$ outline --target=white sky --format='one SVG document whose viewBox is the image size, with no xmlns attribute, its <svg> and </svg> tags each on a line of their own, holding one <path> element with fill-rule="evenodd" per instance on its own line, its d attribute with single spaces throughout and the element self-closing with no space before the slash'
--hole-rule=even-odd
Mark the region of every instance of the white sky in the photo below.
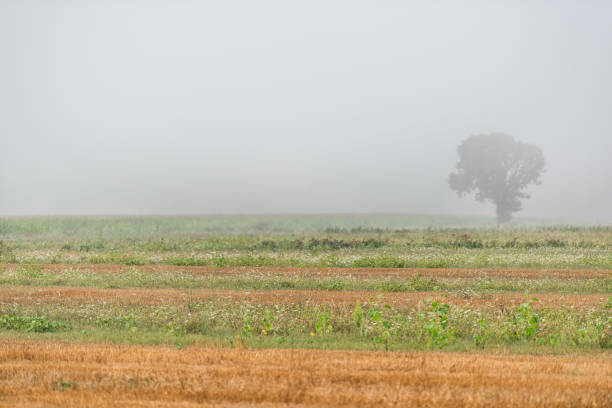
<svg viewBox="0 0 612 408">
<path fill-rule="evenodd" d="M 447 186 L 447 174 L 455 168 L 457 143 L 474 133 L 502 131 L 543 148 L 548 170 L 519 215 L 578 218 L 612 223 L 612 2 L 606 1 L 265 1 L 46 1 L 2 0 L 0 10 L 0 215 L 27 214 L 179 213 L 394 212 L 456 214 L 493 214 L 492 207 L 456 197 Z"/>
</svg>

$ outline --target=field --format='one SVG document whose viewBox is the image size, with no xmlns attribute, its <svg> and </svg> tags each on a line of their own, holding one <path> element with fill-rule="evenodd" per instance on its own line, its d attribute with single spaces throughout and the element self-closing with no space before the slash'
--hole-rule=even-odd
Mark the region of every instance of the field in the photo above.
<svg viewBox="0 0 612 408">
<path fill-rule="evenodd" d="M 176 348 L 162 347 L 94 345 L 51 343 L 8 342 L 0 352 L 3 363 L 1 391 L 7 406 L 37 404 L 77 407 L 90 405 L 139 407 L 150 406 L 234 406 L 246 403 L 266 407 L 291 405 L 320 406 L 485 406 L 611 406 L 609 361 L 591 357 L 544 357 L 410 352 L 406 353 L 312 351 L 308 350 L 268 350 Z"/>
<path fill-rule="evenodd" d="M 305 406 L 593 406 L 612 406 L 612 227 L 549 226 L 535 220 L 520 221 L 510 227 L 497 229 L 488 217 L 346 216 L 86 217 L 0 219 L 0 406 Z"/>
</svg>

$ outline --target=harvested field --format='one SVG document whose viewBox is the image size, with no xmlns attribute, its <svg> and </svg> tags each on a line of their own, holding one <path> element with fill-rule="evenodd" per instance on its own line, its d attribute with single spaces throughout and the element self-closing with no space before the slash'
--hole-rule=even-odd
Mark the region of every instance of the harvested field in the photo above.
<svg viewBox="0 0 612 408">
<path fill-rule="evenodd" d="M 280 406 L 567 407 L 612 407 L 612 228 L 592 229 L 391 230 L 330 228 L 279 234 L 276 226 L 253 223 L 247 231 L 202 225 L 203 219 L 163 218 L 147 220 L 40 219 L 5 221 L 0 236 L 0 407 L 111 407 Z"/>
<path fill-rule="evenodd" d="M 194 289 L 190 290 L 133 288 L 129 289 L 105 289 L 70 287 L 4 286 L 0 298 L 0 303 L 16 303 L 23 304 L 59 302 L 67 303 L 101 301 L 118 304 L 140 304 L 144 305 L 165 304 L 179 304 L 205 300 L 242 301 L 264 304 L 318 304 L 331 306 L 354 305 L 356 301 L 365 302 L 380 295 L 380 292 L 360 291 L 298 290 L 224 290 Z M 414 307 L 423 303 L 425 299 L 433 298 L 464 307 L 492 306 L 515 307 L 526 301 L 525 293 L 505 293 L 481 295 L 477 293 L 413 292 L 409 293 L 395 292 L 384 294 L 384 302 L 398 309 Z M 590 295 L 535 293 L 529 295 L 538 299 L 534 306 L 552 308 L 564 307 L 581 310 L 599 307 L 608 301 L 609 294 L 594 294 Z"/>
<path fill-rule="evenodd" d="M 341 268 L 319 267 L 315 268 L 263 267 L 229 267 L 217 268 L 209 266 L 180 266 L 158 265 L 141 265 L 135 266 L 115 264 L 46 264 L 37 266 L 44 272 L 59 272 L 69 269 L 77 271 L 81 270 L 97 273 L 121 273 L 136 269 L 140 271 L 151 272 L 177 272 L 191 274 L 197 276 L 215 275 L 220 276 L 241 276 L 247 274 L 269 275 L 274 276 L 278 275 L 291 277 L 310 276 L 323 277 L 346 276 L 365 279 L 386 277 L 393 278 L 413 278 L 417 276 L 436 278 L 465 278 L 494 277 L 523 279 L 528 278 L 533 279 L 550 277 L 557 278 L 582 278 L 586 279 L 612 277 L 612 271 L 608 269 L 531 269 L 521 268 L 511 269 L 503 268 L 499 269 L 493 268 Z M 25 266 L 17 264 L 6 264 L 0 266 L 10 271 Z"/>
<path fill-rule="evenodd" d="M 180 350 L 168 347 L 124 346 L 43 342 L 5 342 L 0 347 L 0 407 L 19 407 L 60 406 L 64 407 L 105 406 L 139 407 L 244 406 L 280 407 L 289 404 L 299 406 L 333 406 L 346 405 L 366 407 L 396 406 L 477 407 L 568 407 L 612 407 L 612 356 L 592 357 L 523 356 L 411 352 L 399 353 L 310 350 L 270 350 L 216 349 L 193 347 Z"/>
</svg>

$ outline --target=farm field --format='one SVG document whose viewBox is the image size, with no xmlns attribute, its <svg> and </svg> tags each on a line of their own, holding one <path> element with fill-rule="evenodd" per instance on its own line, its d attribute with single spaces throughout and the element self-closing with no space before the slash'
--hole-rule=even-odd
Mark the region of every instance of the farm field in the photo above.
<svg viewBox="0 0 612 408">
<path fill-rule="evenodd" d="M 117 406 L 134 407 L 257 406 L 268 407 L 287 406 L 467 406 L 480 407 L 503 406 L 513 407 L 534 406 L 610 406 L 612 402 L 609 360 L 591 357 L 529 356 L 473 354 L 454 354 L 434 352 L 387 353 L 379 352 L 311 350 L 256 350 L 189 347 L 184 349 L 166 347 L 72 344 L 51 342 L 9 341 L 0 346 L 0 392 L 3 396 L 0 406 L 13 407 L 34 406 Z"/>
<path fill-rule="evenodd" d="M 3 218 L 0 222 L 0 406 L 194 406 L 199 405 L 224 406 L 348 405 L 357 406 L 610 406 L 612 391 L 612 228 L 537 226 L 536 220 L 497 230 L 488 219 L 441 218 L 424 228 L 433 219 L 414 216 L 352 216 L 225 217 L 121 217 Z"/>
</svg>

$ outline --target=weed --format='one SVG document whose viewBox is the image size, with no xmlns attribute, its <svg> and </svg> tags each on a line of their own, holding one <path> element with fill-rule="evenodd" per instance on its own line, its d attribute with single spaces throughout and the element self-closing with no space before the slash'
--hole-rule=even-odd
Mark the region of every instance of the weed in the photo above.
<svg viewBox="0 0 612 408">
<path fill-rule="evenodd" d="M 526 293 L 527 301 L 521 304 L 519 308 L 512 313 L 510 327 L 507 329 L 506 334 L 510 339 L 532 339 L 535 337 L 540 319 L 539 314 L 535 312 L 532 306 L 532 303 L 540 301 L 536 298 L 528 299 L 528 295 Z"/>
<path fill-rule="evenodd" d="M 384 298 L 382 294 L 375 299 L 371 297 L 368 313 L 369 320 L 372 322 L 372 329 L 374 333 L 373 341 L 377 343 L 384 344 L 385 349 L 388 351 L 391 338 L 391 322 L 384 316 L 383 312 L 385 309 L 389 311 L 393 310 L 391 306 L 385 303 L 380 309 L 378 302 Z"/>
<path fill-rule="evenodd" d="M 247 337 L 253 333 L 253 321 L 251 315 L 247 312 L 249 311 L 245 311 L 243 315 L 243 319 L 242 332 L 243 337 Z"/>
<path fill-rule="evenodd" d="M 353 321 L 357 329 L 361 330 L 364 318 L 364 312 L 360 302 L 356 301 L 354 310 L 353 311 L 352 315 Z"/>
<path fill-rule="evenodd" d="M 271 333 L 273 329 L 274 325 L 275 318 L 272 314 L 269 309 L 265 309 L 264 316 L 261 322 L 263 327 L 261 331 L 262 334 L 266 335 Z"/>
<path fill-rule="evenodd" d="M 0 328 L 10 330 L 39 333 L 51 332 L 59 330 L 62 326 L 60 323 L 49 320 L 44 316 L 36 316 L 32 317 L 9 314 L 0 316 Z"/>
<path fill-rule="evenodd" d="M 57 391 L 61 391 L 74 390 L 78 389 L 78 383 L 73 381 L 65 381 L 61 379 L 59 380 L 55 380 L 53 383 L 53 388 Z"/>
<path fill-rule="evenodd" d="M 488 324 L 486 322 L 482 317 L 477 320 L 477 328 L 474 334 L 475 343 L 477 347 L 482 348 L 484 347 L 486 342 L 490 335 L 488 328 Z"/>
<path fill-rule="evenodd" d="M 333 327 L 330 321 L 330 313 L 328 312 L 315 311 L 314 317 L 315 321 L 315 332 L 320 335 L 332 333 Z"/>
<path fill-rule="evenodd" d="M 227 258 L 222 254 L 214 253 L 211 260 L 212 265 L 217 268 L 221 268 L 227 266 L 228 262 Z"/>
<path fill-rule="evenodd" d="M 446 303 L 442 304 L 438 301 L 432 301 L 431 297 L 424 301 L 427 307 L 426 311 L 420 317 L 425 321 L 423 328 L 426 334 L 426 343 L 428 348 L 435 347 L 442 349 L 454 340 L 456 336 L 456 329 L 449 327 L 449 319 L 450 305 Z"/>
</svg>

